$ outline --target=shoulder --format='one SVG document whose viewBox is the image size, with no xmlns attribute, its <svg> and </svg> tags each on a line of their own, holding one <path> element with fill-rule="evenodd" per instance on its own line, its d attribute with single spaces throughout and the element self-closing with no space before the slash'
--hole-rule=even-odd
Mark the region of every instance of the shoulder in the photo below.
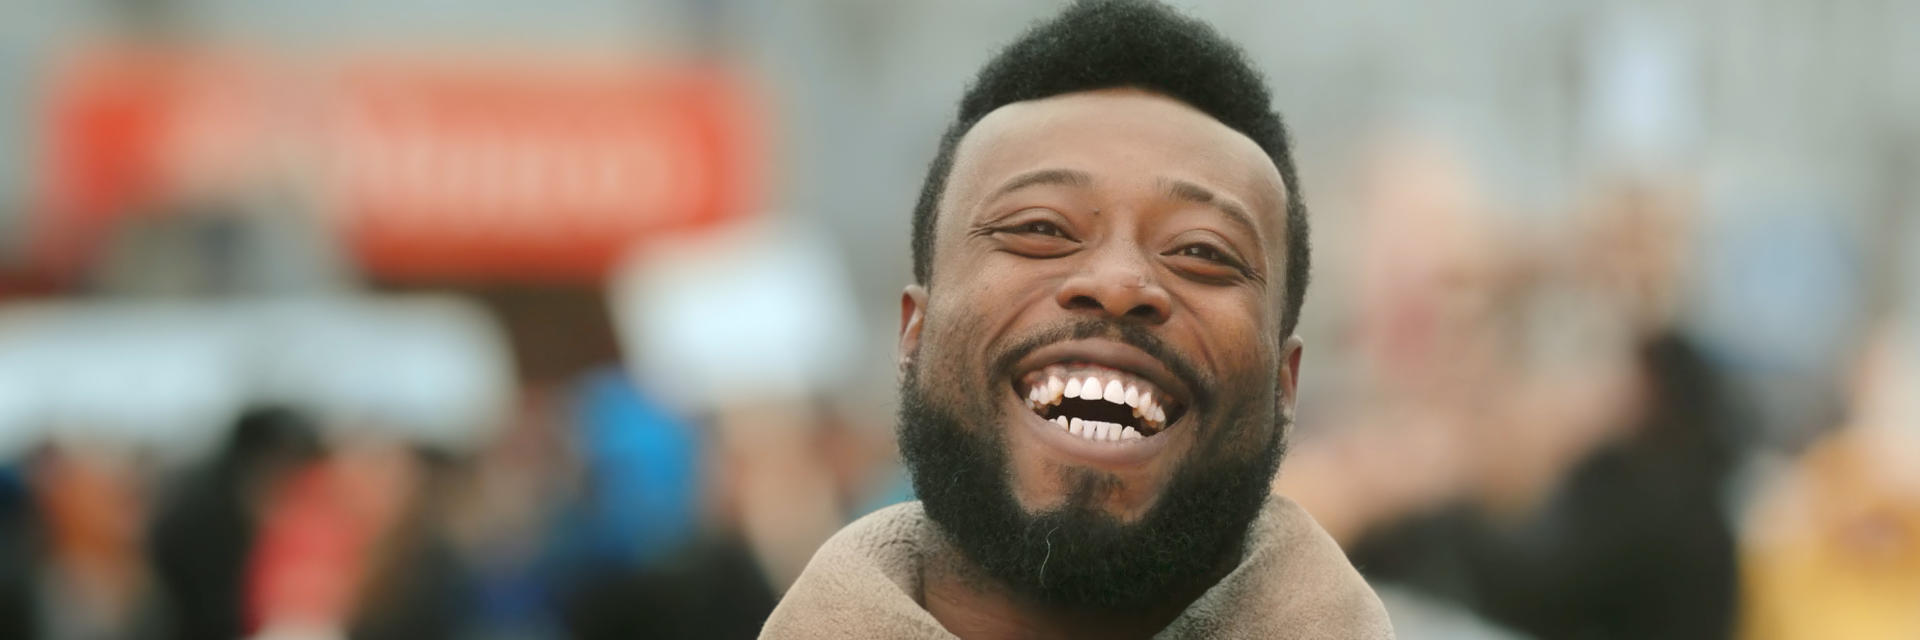
<svg viewBox="0 0 1920 640">
<path fill-rule="evenodd" d="M 1240 566 L 1200 598 L 1162 637 L 1384 638 L 1393 638 L 1386 611 L 1378 596 L 1353 567 L 1335 541 L 1303 509 L 1283 496 L 1273 496 L 1250 528 L 1246 552 Z"/>
<path fill-rule="evenodd" d="M 883 508 L 848 525 L 822 545 L 770 616 L 762 631 L 762 638 L 929 637 L 950 637 L 919 603 L 920 564 L 933 530 L 918 501 Z"/>
</svg>

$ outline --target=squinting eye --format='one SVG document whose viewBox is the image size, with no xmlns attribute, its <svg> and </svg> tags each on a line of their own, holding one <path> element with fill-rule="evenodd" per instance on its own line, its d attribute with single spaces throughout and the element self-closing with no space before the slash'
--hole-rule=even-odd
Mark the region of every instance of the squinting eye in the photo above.
<svg viewBox="0 0 1920 640">
<path fill-rule="evenodd" d="M 1057 226 L 1049 222 L 1041 221 L 1034 221 L 1017 225 L 1011 230 L 1021 233 L 1028 233 L 1046 235 L 1058 237 L 1066 237 L 1064 232 L 1060 230 Z"/>
<path fill-rule="evenodd" d="M 1232 265 L 1236 263 L 1218 249 L 1206 245 L 1196 244 L 1184 247 L 1176 251 L 1177 255 L 1189 256 L 1223 264 Z"/>
</svg>

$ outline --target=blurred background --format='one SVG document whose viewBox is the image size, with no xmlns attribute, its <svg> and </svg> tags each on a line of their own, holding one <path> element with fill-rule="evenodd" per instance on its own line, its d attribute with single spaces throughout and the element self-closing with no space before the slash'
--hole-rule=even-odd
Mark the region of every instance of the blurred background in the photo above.
<svg viewBox="0 0 1920 640">
<path fill-rule="evenodd" d="M 913 197 L 964 82 L 995 48 L 1059 3 L 856 0 L 270 0 L 19 0 L 0 7 L 0 638 L 749 638 L 818 544 L 847 521 L 911 495 L 893 449 L 894 339 Z M 1341 2 L 1178 1 L 1240 43 L 1268 74 L 1294 135 L 1317 244 L 1298 428 L 1275 490 L 1307 506 L 1382 593 L 1403 638 L 1920 638 L 1920 181 L 1920 4 L 1892 0 Z"/>
</svg>

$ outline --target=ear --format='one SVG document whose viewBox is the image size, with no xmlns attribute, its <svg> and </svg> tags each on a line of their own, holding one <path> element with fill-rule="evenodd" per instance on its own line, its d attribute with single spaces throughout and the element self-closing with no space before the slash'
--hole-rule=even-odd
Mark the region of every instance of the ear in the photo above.
<svg viewBox="0 0 1920 640">
<path fill-rule="evenodd" d="M 901 320 L 898 347 L 898 367 L 901 372 L 905 371 L 918 351 L 925 315 L 927 296 L 926 288 L 918 284 L 912 284 L 904 288 L 901 299 Z"/>
<path fill-rule="evenodd" d="M 1289 424 L 1293 421 L 1296 402 L 1300 367 L 1304 348 L 1302 340 L 1296 335 L 1283 340 L 1278 377 L 1278 396 L 1279 410 Z"/>
</svg>

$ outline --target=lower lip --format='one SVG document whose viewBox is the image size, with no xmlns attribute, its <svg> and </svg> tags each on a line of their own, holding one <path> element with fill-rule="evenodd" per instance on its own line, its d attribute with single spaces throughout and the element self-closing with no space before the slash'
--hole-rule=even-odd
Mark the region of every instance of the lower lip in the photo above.
<svg viewBox="0 0 1920 640">
<path fill-rule="evenodd" d="M 1021 403 L 1016 403 L 1014 411 L 1023 418 L 1019 420 L 1045 445 L 1068 456 L 1101 466 L 1120 467 L 1141 465 L 1158 456 L 1168 445 L 1174 425 L 1169 425 L 1169 429 L 1153 436 L 1134 440 L 1110 441 L 1096 441 L 1083 438 L 1036 414 Z"/>
</svg>

